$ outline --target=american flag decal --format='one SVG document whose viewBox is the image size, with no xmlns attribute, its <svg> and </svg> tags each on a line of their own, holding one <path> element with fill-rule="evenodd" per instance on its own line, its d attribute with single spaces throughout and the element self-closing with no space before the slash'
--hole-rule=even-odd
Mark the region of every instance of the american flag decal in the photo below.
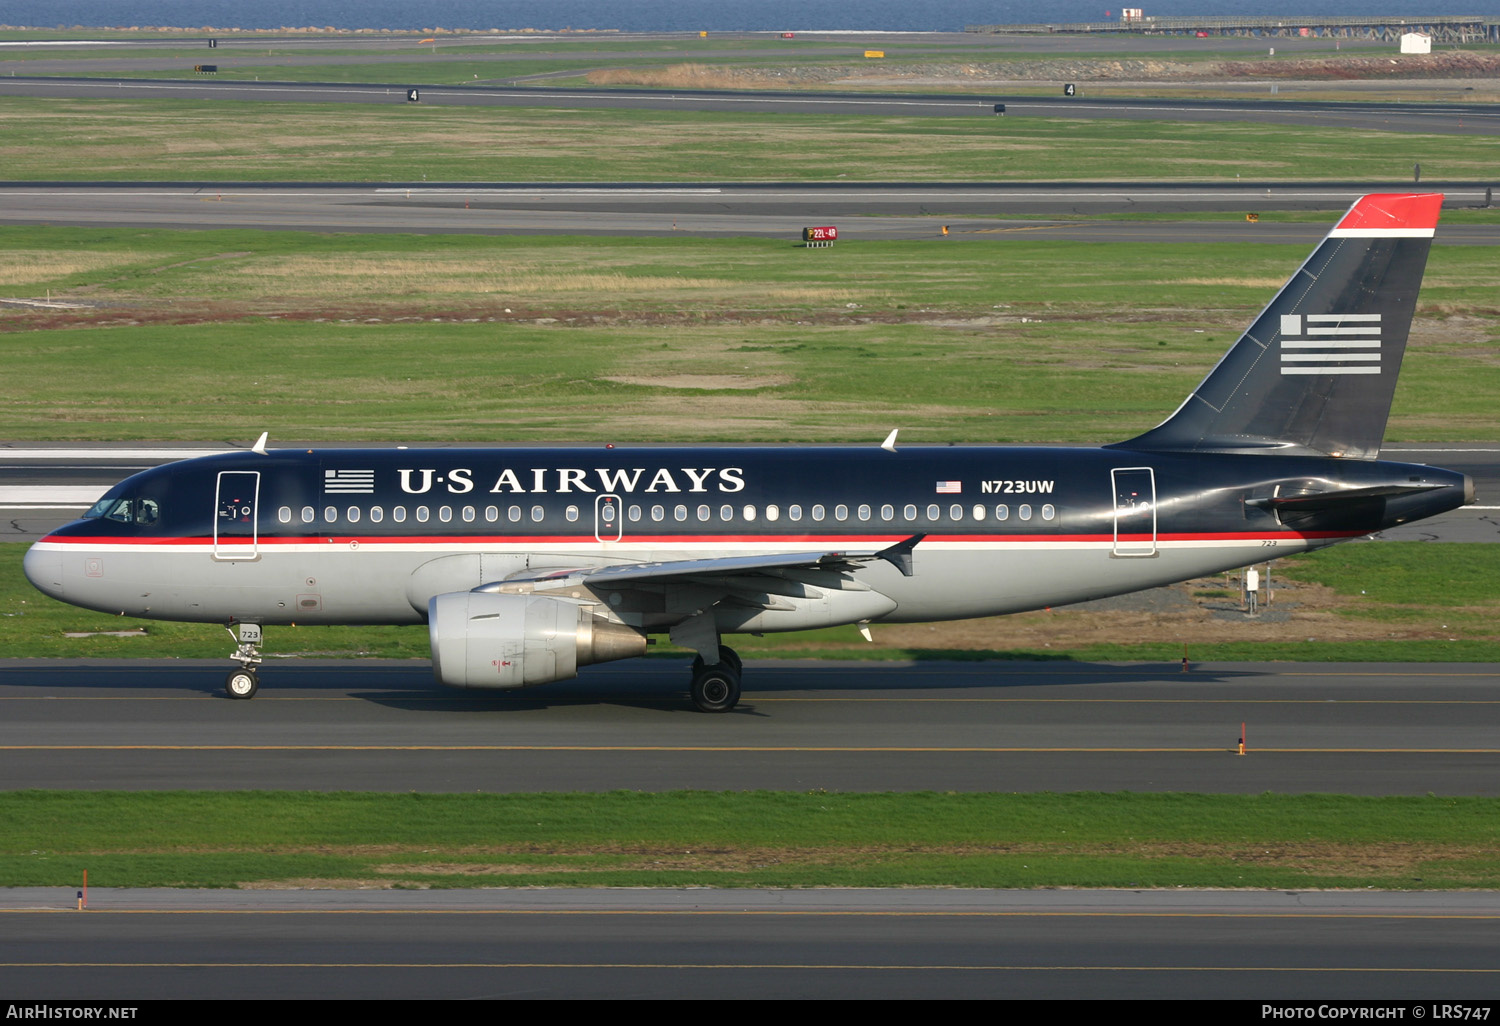
<svg viewBox="0 0 1500 1026">
<path fill-rule="evenodd" d="M 961 481 L 954 480 L 936 481 L 936 494 L 960 494 L 962 490 Z"/>
<path fill-rule="evenodd" d="M 374 490 L 374 471 L 354 469 L 325 469 L 324 494 L 372 494 Z"/>
<path fill-rule="evenodd" d="M 1280 334 L 1281 374 L 1380 374 L 1381 370 L 1380 314 L 1294 314 L 1281 316 Z"/>
</svg>

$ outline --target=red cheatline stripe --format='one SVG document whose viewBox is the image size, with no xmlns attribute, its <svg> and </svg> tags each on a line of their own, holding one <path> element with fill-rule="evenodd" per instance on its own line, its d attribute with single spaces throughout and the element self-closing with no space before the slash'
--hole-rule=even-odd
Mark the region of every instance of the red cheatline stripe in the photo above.
<svg viewBox="0 0 1500 1026">
<path fill-rule="evenodd" d="M 512 546 L 530 544 L 598 544 L 592 533 L 576 535 L 433 535 L 292 537 L 261 536 L 257 543 L 262 547 L 346 545 L 355 542 L 364 545 L 427 544 L 432 545 L 491 544 Z M 810 544 L 851 547 L 887 546 L 907 539 L 910 533 L 890 535 L 844 536 L 715 534 L 693 535 L 629 535 L 616 545 L 702 544 L 729 543 L 767 545 Z M 1036 543 L 1089 542 L 1150 543 L 1151 535 L 1069 534 L 928 534 L 924 543 L 942 542 L 951 543 L 1019 542 Z M 1158 542 L 1193 541 L 1248 542 L 1266 540 L 1353 538 L 1368 532 L 1355 531 L 1271 532 L 1195 532 L 1163 533 L 1156 536 Z M 148 538 L 124 536 L 48 536 L 40 542 L 86 546 L 100 544 L 156 547 L 213 545 L 213 539 L 208 536 Z M 242 547 L 252 543 L 248 538 L 220 539 L 221 546 Z"/>
</svg>

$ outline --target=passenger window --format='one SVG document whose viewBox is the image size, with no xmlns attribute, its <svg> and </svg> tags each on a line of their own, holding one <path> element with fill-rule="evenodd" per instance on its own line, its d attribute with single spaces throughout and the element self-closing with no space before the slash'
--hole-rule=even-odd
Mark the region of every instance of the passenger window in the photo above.
<svg viewBox="0 0 1500 1026">
<path fill-rule="evenodd" d="M 544 518 L 544 507 L 540 505 L 534 505 L 531 509 L 531 520 L 534 522 L 542 522 Z"/>
<path fill-rule="evenodd" d="M 816 504 L 811 507 L 811 516 L 814 521 L 819 522 L 823 521 L 825 517 L 825 508 L 820 504 Z"/>
<path fill-rule="evenodd" d="M 972 517 L 977 521 L 981 521 L 985 519 L 986 515 L 986 508 L 982 505 L 977 504 L 972 507 Z"/>
<path fill-rule="evenodd" d="M 1055 507 L 1050 504 L 1044 504 L 1041 510 L 1042 518 L 1047 521 L 1053 520 L 1056 514 Z"/>
<path fill-rule="evenodd" d="M 362 514 L 358 507 L 351 506 L 346 509 L 346 517 L 349 523 L 358 523 Z"/>
<path fill-rule="evenodd" d="M 301 512 L 301 519 L 303 523 L 312 523 L 315 518 L 315 511 L 313 507 L 309 506 L 304 506 Z"/>
<path fill-rule="evenodd" d="M 337 511 L 335 507 L 329 506 L 324 509 L 324 519 L 326 523 L 335 523 L 337 520 Z"/>
<path fill-rule="evenodd" d="M 632 522 L 639 522 L 642 515 L 642 508 L 638 505 L 632 505 L 628 507 L 628 519 Z"/>
<path fill-rule="evenodd" d="M 1021 520 L 1026 521 L 1030 520 L 1032 516 L 1032 507 L 1028 504 L 1023 504 L 1018 507 L 1018 515 Z"/>
<path fill-rule="evenodd" d="M 910 521 L 916 520 L 918 513 L 917 507 L 913 504 L 908 504 L 903 507 L 903 516 L 905 520 Z"/>
<path fill-rule="evenodd" d="M 579 517 L 579 510 L 577 506 L 573 505 L 566 506 L 565 515 L 566 520 L 571 523 L 577 521 Z"/>
<path fill-rule="evenodd" d="M 290 507 L 282 506 L 278 511 L 278 519 L 281 524 L 290 523 L 292 517 L 292 513 Z"/>
<path fill-rule="evenodd" d="M 485 509 L 485 518 L 487 522 L 494 523 L 498 521 L 499 517 L 499 509 L 495 506 L 487 506 Z"/>
<path fill-rule="evenodd" d="M 847 506 L 843 504 L 837 504 L 834 510 L 834 516 L 836 520 L 841 522 L 847 520 L 849 511 Z"/>
<path fill-rule="evenodd" d="M 950 507 L 949 516 L 954 522 L 962 521 L 963 517 L 963 506 L 955 504 Z"/>
<path fill-rule="evenodd" d="M 656 522 L 663 521 L 665 514 L 665 510 L 663 506 L 654 504 L 651 508 L 651 519 Z"/>
<path fill-rule="evenodd" d="M 673 517 L 678 522 L 686 521 L 688 515 L 686 505 L 678 505 L 674 506 Z"/>
<path fill-rule="evenodd" d="M 371 521 L 377 523 L 381 522 L 383 519 L 383 511 L 382 507 L 376 506 L 371 508 L 369 515 Z"/>
<path fill-rule="evenodd" d="M 894 507 L 889 504 L 883 504 L 880 513 L 882 521 L 890 521 L 894 519 Z"/>
<path fill-rule="evenodd" d="M 794 504 L 789 507 L 788 514 L 790 520 L 795 521 L 800 521 L 802 518 L 802 509 L 800 505 Z"/>
<path fill-rule="evenodd" d="M 726 504 L 721 506 L 719 513 L 721 521 L 732 521 L 733 517 L 733 510 L 732 506 Z"/>
<path fill-rule="evenodd" d="M 507 518 L 509 522 L 514 523 L 520 522 L 522 518 L 522 511 L 519 506 L 513 505 L 508 507 L 507 512 Z"/>
<path fill-rule="evenodd" d="M 465 506 L 462 511 L 462 518 L 464 522 L 472 522 L 475 520 L 476 514 L 474 507 L 470 506 Z"/>
<path fill-rule="evenodd" d="M 701 522 L 705 522 L 709 520 L 711 516 L 711 508 L 707 505 L 698 505 L 696 512 L 697 519 Z"/>
<path fill-rule="evenodd" d="M 418 506 L 415 511 L 416 520 L 420 523 L 427 523 L 430 515 L 428 506 Z"/>
<path fill-rule="evenodd" d="M 779 507 L 775 505 L 768 505 L 765 511 L 766 520 L 774 522 L 778 520 L 780 515 Z"/>
<path fill-rule="evenodd" d="M 757 508 L 753 505 L 745 505 L 742 510 L 745 521 L 755 521 L 757 514 Z"/>
<path fill-rule="evenodd" d="M 398 506 L 393 508 L 392 518 L 395 523 L 404 523 L 407 518 L 407 512 L 405 506 Z"/>
<path fill-rule="evenodd" d="M 871 507 L 867 504 L 860 504 L 857 509 L 857 514 L 860 521 L 868 521 L 871 516 Z"/>
<path fill-rule="evenodd" d="M 926 509 L 926 518 L 930 521 L 936 521 L 940 519 L 941 513 L 940 507 L 936 504 L 929 504 Z"/>
<path fill-rule="evenodd" d="M 996 506 L 995 513 L 996 520 L 1003 521 L 1008 520 L 1009 514 L 1009 510 L 1008 505 L 1002 504 Z"/>
<path fill-rule="evenodd" d="M 450 522 L 452 520 L 453 512 L 451 507 L 445 505 L 439 508 L 439 518 L 441 522 L 446 523 Z"/>
</svg>

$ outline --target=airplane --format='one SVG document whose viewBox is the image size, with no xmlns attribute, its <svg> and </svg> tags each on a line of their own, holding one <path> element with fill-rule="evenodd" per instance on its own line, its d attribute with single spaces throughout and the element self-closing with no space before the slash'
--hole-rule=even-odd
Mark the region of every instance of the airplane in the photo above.
<svg viewBox="0 0 1500 1026">
<path fill-rule="evenodd" d="M 1441 194 L 1373 194 L 1359 198 L 1176 412 L 1136 438 L 1099 447 L 898 446 L 894 430 L 881 446 L 265 449 L 266 434 L 248 451 L 195 458 L 139 472 L 110 489 L 85 515 L 36 541 L 24 558 L 24 573 L 40 591 L 74 605 L 128 616 L 226 625 L 237 642 L 225 691 L 238 700 L 256 695 L 263 627 L 290 624 L 428 624 L 435 679 L 463 688 L 509 689 L 574 678 L 579 666 L 643 655 L 656 634 L 696 653 L 690 679 L 691 702 L 702 712 L 727 713 L 741 698 L 742 664 L 723 636 L 856 624 L 924 622 L 1035 610 L 1140 590 L 1319 548 L 1474 503 L 1473 480 L 1453 471 L 1377 459 L 1441 202 Z"/>
</svg>

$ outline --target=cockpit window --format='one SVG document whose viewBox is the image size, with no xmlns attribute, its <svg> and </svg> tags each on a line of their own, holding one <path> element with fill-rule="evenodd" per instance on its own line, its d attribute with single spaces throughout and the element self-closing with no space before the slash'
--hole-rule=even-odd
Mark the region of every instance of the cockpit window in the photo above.
<svg viewBox="0 0 1500 1026">
<path fill-rule="evenodd" d="M 106 496 L 97 502 L 84 515 L 84 519 L 104 519 L 124 524 L 134 524 L 142 526 L 154 526 L 160 521 L 160 506 L 155 499 L 135 497 Z"/>
</svg>

